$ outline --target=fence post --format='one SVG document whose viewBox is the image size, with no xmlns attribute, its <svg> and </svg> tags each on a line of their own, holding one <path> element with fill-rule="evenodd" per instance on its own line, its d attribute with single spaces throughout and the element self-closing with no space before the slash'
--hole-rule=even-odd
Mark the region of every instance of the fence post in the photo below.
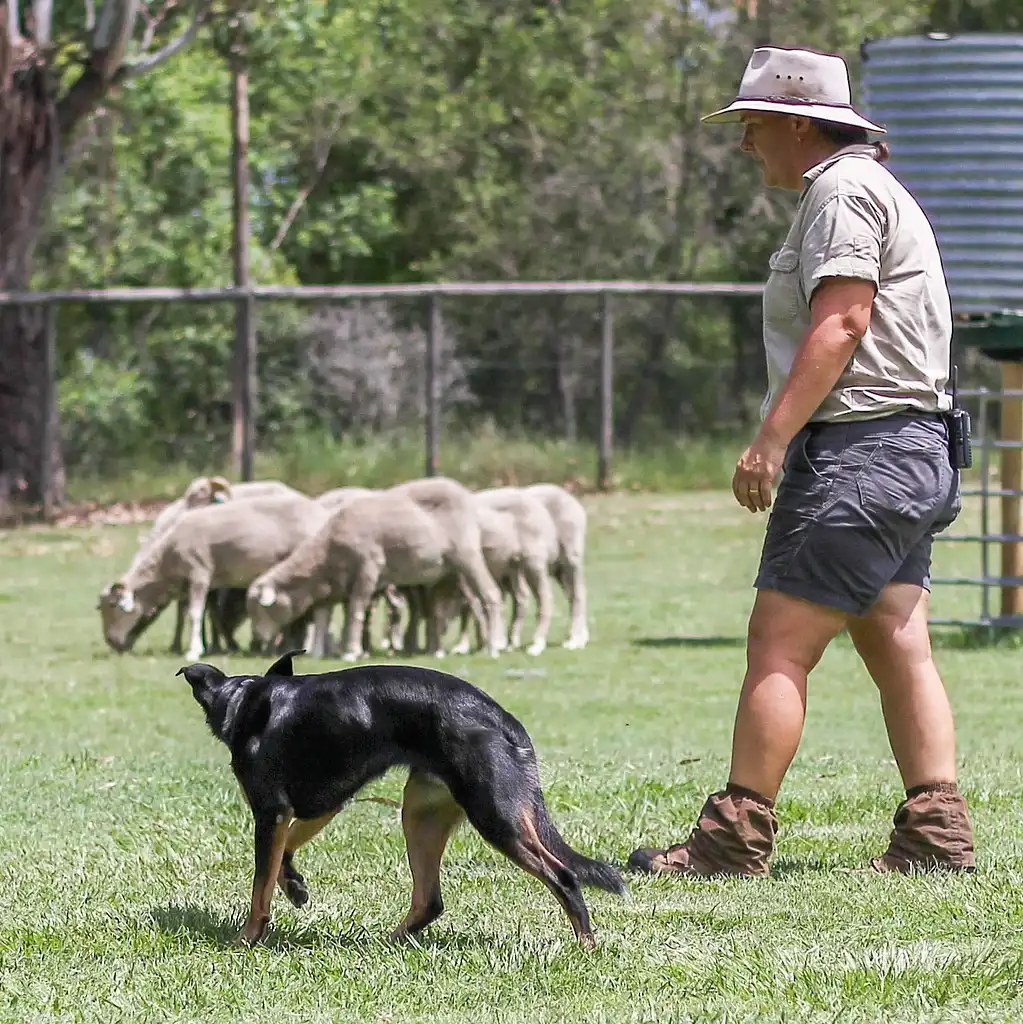
<svg viewBox="0 0 1023 1024">
<path fill-rule="evenodd" d="M 611 468 L 613 439 L 613 295 L 604 290 L 601 294 L 601 316 L 602 324 L 601 337 L 599 394 L 600 398 L 600 429 L 597 476 L 597 489 L 605 491 L 611 488 Z"/>
<path fill-rule="evenodd" d="M 254 402 L 256 367 L 256 347 L 254 297 L 248 291 L 250 284 L 249 257 L 249 170 L 248 166 L 249 126 L 248 77 L 241 41 L 243 30 L 239 27 L 239 38 L 233 49 L 231 61 L 232 83 L 231 115 L 232 119 L 233 211 L 233 254 L 235 287 L 247 291 L 235 301 L 235 332 L 233 418 L 233 458 L 242 481 L 250 481 L 253 476 L 253 460 L 255 443 Z"/>
<path fill-rule="evenodd" d="M 439 455 L 440 385 L 438 371 L 440 338 L 442 330 L 440 295 L 434 292 L 430 297 L 429 321 L 426 339 L 425 368 L 425 403 L 426 407 L 425 428 L 426 453 L 425 474 L 428 478 L 438 475 Z"/>
<path fill-rule="evenodd" d="M 1018 447 L 1002 448 L 1000 477 L 1001 490 L 1011 492 L 1002 495 L 1002 514 L 1001 533 L 1005 536 L 1019 536 L 1023 527 L 1019 492 L 1023 489 L 1023 451 Z M 1015 396 L 1009 397 L 1003 394 L 1001 408 L 1001 440 L 1011 445 L 1023 445 L 1023 399 Z M 1023 543 L 1013 540 L 1003 542 L 1001 552 L 1001 577 L 1017 581 L 1023 577 Z M 1003 618 L 1023 616 L 1023 587 L 1017 582 L 1003 584 L 1001 590 L 1000 613 Z M 1005 361 L 1002 365 L 1002 392 L 1013 392 L 1023 389 L 1023 364 Z"/>
<path fill-rule="evenodd" d="M 40 456 L 39 477 L 44 521 L 51 521 L 54 513 L 55 497 L 53 462 L 55 443 L 54 429 L 56 418 L 56 351 L 57 307 L 55 303 L 50 302 L 43 306 L 44 336 L 42 397 L 40 429 Z"/>
</svg>

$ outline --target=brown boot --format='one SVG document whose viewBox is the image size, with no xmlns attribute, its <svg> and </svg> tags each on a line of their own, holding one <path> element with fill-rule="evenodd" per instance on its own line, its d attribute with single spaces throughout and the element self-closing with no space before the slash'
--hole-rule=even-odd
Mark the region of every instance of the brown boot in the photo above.
<svg viewBox="0 0 1023 1024">
<path fill-rule="evenodd" d="M 974 872 L 975 866 L 972 827 L 966 804 L 955 783 L 931 783 L 907 790 L 907 797 L 896 810 L 889 846 L 884 854 L 871 860 L 871 868 L 878 873 L 899 872 L 905 874 L 926 871 Z"/>
<path fill-rule="evenodd" d="M 773 802 L 750 790 L 730 784 L 722 791 L 711 795 L 704 804 L 697 823 L 688 840 L 665 849 L 643 848 L 634 850 L 627 864 L 636 871 L 703 876 L 723 875 L 762 876 L 769 874 L 769 859 L 772 852 L 777 826 Z"/>
</svg>

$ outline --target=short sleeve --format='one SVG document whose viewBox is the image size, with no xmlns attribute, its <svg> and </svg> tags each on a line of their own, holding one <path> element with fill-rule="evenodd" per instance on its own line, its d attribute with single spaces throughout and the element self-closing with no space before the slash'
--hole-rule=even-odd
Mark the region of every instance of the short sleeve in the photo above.
<svg viewBox="0 0 1023 1024">
<path fill-rule="evenodd" d="M 885 231 L 886 212 L 868 195 L 841 193 L 832 194 L 812 217 L 802 237 L 799 262 L 803 288 L 808 303 L 819 283 L 827 277 L 844 277 L 868 280 L 879 286 L 882 248 Z"/>
</svg>

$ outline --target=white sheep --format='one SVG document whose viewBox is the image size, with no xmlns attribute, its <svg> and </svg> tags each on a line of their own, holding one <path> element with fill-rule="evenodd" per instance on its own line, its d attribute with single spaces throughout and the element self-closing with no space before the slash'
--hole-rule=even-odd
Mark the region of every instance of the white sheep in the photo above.
<svg viewBox="0 0 1023 1024">
<path fill-rule="evenodd" d="M 330 489 L 314 499 L 320 504 L 332 511 L 336 511 L 356 498 L 365 496 L 376 492 L 370 489 L 352 486 Z"/>
<path fill-rule="evenodd" d="M 142 537 L 136 555 L 136 561 L 141 558 L 152 544 L 178 521 L 183 514 L 190 509 L 233 500 L 239 500 L 276 495 L 300 495 L 298 491 L 277 480 L 243 482 L 232 484 L 223 476 L 201 476 L 193 479 L 180 497 L 169 503 L 158 515 L 148 533 Z M 210 607 L 214 644 L 219 635 L 223 635 L 230 649 L 232 628 L 220 613 L 221 600 L 213 600 Z M 175 627 L 170 649 L 172 653 L 181 653 L 186 600 L 183 596 L 177 603 Z M 225 595 L 211 595 L 222 599 Z"/>
<path fill-rule="evenodd" d="M 211 589 L 246 588 L 259 575 L 288 556 L 293 549 L 319 529 L 330 513 L 311 499 L 296 493 L 228 502 L 186 510 L 171 527 L 147 547 L 120 579 L 103 590 L 99 603 L 105 639 L 113 649 L 125 652 L 171 600 L 186 592 L 191 637 L 186 657 L 194 662 L 204 653 L 201 628 L 207 597 Z"/>
<path fill-rule="evenodd" d="M 563 646 L 568 649 L 583 649 L 589 641 L 587 617 L 587 595 L 584 567 L 587 527 L 587 514 L 581 502 L 558 484 L 541 483 L 521 488 L 522 492 L 538 500 L 546 507 L 554 522 L 558 538 L 559 552 L 552 574 L 562 588 L 570 604 L 570 636 Z"/>
<path fill-rule="evenodd" d="M 509 646 L 514 649 L 520 647 L 526 602 L 530 591 L 534 595 L 538 608 L 537 626 L 527 653 L 534 656 L 541 654 L 546 646 L 553 608 L 550 568 L 556 565 L 559 553 L 558 537 L 554 522 L 545 506 L 518 488 L 503 487 L 476 492 L 473 497 L 481 532 L 482 549 L 488 568 L 502 590 L 513 594 L 514 612 L 510 633 Z M 469 649 L 469 609 L 462 600 L 461 638 L 452 653 L 467 653 Z"/>
<path fill-rule="evenodd" d="M 487 645 L 491 654 L 495 655 L 507 647 L 507 634 L 503 617 L 502 593 L 489 570 L 482 552 L 482 544 L 473 492 L 460 483 L 450 478 L 438 476 L 413 480 L 393 487 L 390 491 L 408 495 L 431 514 L 439 517 L 449 533 L 458 540 L 463 561 L 472 567 L 472 571 L 459 573 L 458 581 L 459 589 L 469 603 L 479 624 L 486 623 Z M 438 615 L 431 613 L 432 621 L 439 621 Z"/>
<path fill-rule="evenodd" d="M 479 530 L 465 489 L 449 480 L 434 488 L 411 488 L 423 500 L 415 501 L 406 485 L 355 499 L 343 507 L 312 537 L 279 564 L 265 572 L 249 586 L 248 611 L 258 637 L 273 636 L 285 625 L 313 607 L 317 638 L 324 635 L 323 610 L 340 601 L 347 605 L 342 647 L 345 661 L 360 657 L 366 610 L 374 595 L 389 584 L 401 587 L 432 586 L 448 577 L 460 575 L 472 589 L 497 605 L 500 626 L 500 592 L 487 571 L 479 545 Z M 488 615 L 490 651 L 496 655 L 504 644 L 502 630 L 493 628 Z M 441 654 L 439 629 L 432 628 L 431 649 Z M 326 652 L 320 647 L 314 653 L 323 656 Z"/>
</svg>

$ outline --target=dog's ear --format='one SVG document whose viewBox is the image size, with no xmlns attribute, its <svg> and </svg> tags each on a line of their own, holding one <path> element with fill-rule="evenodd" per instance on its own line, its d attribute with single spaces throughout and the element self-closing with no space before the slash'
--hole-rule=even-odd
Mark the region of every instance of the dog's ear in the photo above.
<svg viewBox="0 0 1023 1024">
<path fill-rule="evenodd" d="M 292 677 L 294 674 L 292 660 L 293 656 L 306 653 L 305 649 L 296 649 L 285 653 L 272 665 L 268 668 L 264 674 L 265 676 Z"/>
<path fill-rule="evenodd" d="M 225 674 L 214 666 L 203 663 L 197 663 L 180 668 L 175 675 L 183 675 L 196 693 L 200 691 L 204 692 L 213 690 L 220 686 L 227 678 Z"/>
</svg>

